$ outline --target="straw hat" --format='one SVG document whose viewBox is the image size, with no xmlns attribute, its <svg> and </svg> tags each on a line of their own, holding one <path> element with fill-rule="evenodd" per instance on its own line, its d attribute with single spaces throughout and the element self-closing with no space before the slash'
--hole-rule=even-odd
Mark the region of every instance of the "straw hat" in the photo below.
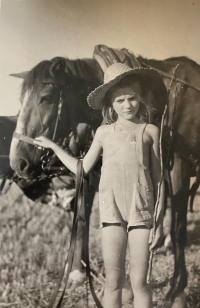
<svg viewBox="0 0 200 308">
<path fill-rule="evenodd" d="M 115 63 L 108 67 L 104 75 L 104 84 L 99 86 L 93 91 L 88 95 L 87 99 L 89 106 L 96 110 L 101 110 L 103 106 L 103 101 L 108 90 L 115 85 L 125 77 L 130 75 L 137 76 L 141 84 L 141 86 L 147 88 L 144 90 L 151 91 L 153 95 L 159 110 L 160 105 L 164 106 L 167 100 L 167 92 L 164 84 L 161 77 L 156 70 L 150 68 L 146 68 L 140 67 L 131 68 L 121 63 Z"/>
</svg>

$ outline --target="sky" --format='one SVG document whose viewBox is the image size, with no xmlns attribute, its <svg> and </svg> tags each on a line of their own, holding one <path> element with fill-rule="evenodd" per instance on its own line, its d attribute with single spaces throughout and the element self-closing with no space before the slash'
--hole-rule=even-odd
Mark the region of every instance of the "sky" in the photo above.
<svg viewBox="0 0 200 308">
<path fill-rule="evenodd" d="M 28 70 L 43 60 L 52 58 L 56 56 L 63 56 L 71 59 L 92 57 L 94 46 L 98 44 L 103 44 L 115 48 L 129 48 L 136 56 L 141 55 L 148 58 L 163 59 L 176 56 L 187 56 L 200 64 L 200 0 L 75 0 L 0 0 L 0 115 L 16 115 L 20 108 L 19 99 L 21 80 L 8 75 Z"/>
</svg>

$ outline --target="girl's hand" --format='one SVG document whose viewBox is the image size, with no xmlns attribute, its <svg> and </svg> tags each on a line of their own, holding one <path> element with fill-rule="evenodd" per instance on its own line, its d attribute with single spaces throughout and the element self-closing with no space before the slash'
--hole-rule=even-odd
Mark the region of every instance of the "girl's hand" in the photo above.
<svg viewBox="0 0 200 308">
<path fill-rule="evenodd" d="M 154 250 L 153 251 L 160 247 L 161 243 L 162 245 L 163 237 L 163 226 L 161 225 L 159 225 L 156 230 L 155 237 L 154 236 L 152 243 L 151 241 L 150 250 Z"/>
<path fill-rule="evenodd" d="M 32 142 L 37 146 L 39 147 L 37 148 L 49 148 L 53 149 L 54 145 L 54 142 L 47 138 L 43 136 L 42 136 L 35 138 L 36 139 Z"/>
</svg>

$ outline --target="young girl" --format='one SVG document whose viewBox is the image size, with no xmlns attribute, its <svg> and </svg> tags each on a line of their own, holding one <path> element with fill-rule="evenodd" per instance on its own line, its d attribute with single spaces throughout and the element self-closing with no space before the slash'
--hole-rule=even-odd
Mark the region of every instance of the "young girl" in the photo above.
<svg viewBox="0 0 200 308">
<path fill-rule="evenodd" d="M 150 286 L 146 282 L 148 266 L 149 250 L 154 250 L 159 244 L 162 237 L 163 203 L 162 197 L 158 207 L 156 235 L 150 247 L 149 241 L 150 233 L 153 222 L 153 215 L 159 181 L 161 176 L 160 171 L 159 146 L 159 131 L 157 127 L 151 124 L 146 124 L 140 120 L 145 106 L 151 110 L 153 100 L 157 101 L 159 94 L 165 99 L 166 91 L 163 83 L 158 73 L 154 70 L 139 68 L 132 69 L 120 63 L 116 63 L 110 66 L 105 73 L 104 84 L 93 91 L 87 99 L 89 104 L 93 109 L 103 109 L 103 115 L 110 125 L 103 125 L 97 129 L 92 145 L 83 160 L 84 173 L 88 174 L 103 152 L 103 162 L 99 192 L 99 200 L 103 256 L 106 274 L 106 279 L 104 297 L 104 308 L 120 308 L 122 304 L 122 289 L 125 278 L 125 258 L 127 245 L 129 245 L 130 257 L 130 274 L 132 287 L 134 295 L 134 308 L 152 308 L 152 298 Z M 35 138 L 35 144 L 42 147 L 51 148 L 65 165 L 69 169 L 76 174 L 77 164 L 77 159 L 71 156 L 53 142 L 44 137 Z"/>
</svg>

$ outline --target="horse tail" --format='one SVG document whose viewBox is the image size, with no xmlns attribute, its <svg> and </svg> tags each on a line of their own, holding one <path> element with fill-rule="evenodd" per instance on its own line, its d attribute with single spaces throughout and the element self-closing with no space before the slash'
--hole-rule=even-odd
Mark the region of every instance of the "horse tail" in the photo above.
<svg viewBox="0 0 200 308">
<path fill-rule="evenodd" d="M 200 166 L 199 164 L 196 168 L 196 178 L 189 191 L 190 198 L 190 202 L 189 204 L 190 208 L 190 212 L 193 213 L 193 206 L 194 200 L 196 193 L 197 189 L 199 188 L 200 182 Z"/>
</svg>

